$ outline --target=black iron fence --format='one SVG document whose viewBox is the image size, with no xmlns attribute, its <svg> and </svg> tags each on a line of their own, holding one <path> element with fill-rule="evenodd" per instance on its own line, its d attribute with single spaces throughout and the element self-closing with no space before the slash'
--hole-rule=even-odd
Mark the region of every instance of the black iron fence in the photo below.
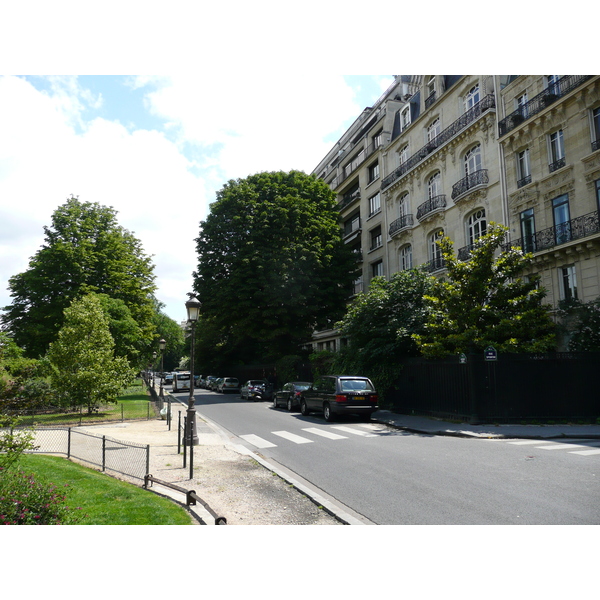
<svg viewBox="0 0 600 600">
<path fill-rule="evenodd" d="M 555 353 L 534 355 L 499 355 L 496 360 L 485 360 L 484 355 L 470 355 L 462 358 L 456 357 L 441 360 L 407 359 L 402 366 L 402 373 L 395 388 L 387 394 L 394 410 L 399 413 L 458 419 L 474 422 L 503 422 L 575 420 L 594 421 L 600 416 L 600 396 L 597 383 L 597 372 L 600 361 L 600 353 Z"/>
<path fill-rule="evenodd" d="M 33 431 L 35 448 L 31 453 L 56 454 L 64 455 L 68 458 L 74 458 L 101 468 L 102 471 L 111 471 L 142 480 L 149 471 L 149 460 L 150 446 L 128 442 L 123 442 L 107 436 L 101 436 L 68 427 L 58 427 L 56 428 L 40 428 Z"/>
</svg>

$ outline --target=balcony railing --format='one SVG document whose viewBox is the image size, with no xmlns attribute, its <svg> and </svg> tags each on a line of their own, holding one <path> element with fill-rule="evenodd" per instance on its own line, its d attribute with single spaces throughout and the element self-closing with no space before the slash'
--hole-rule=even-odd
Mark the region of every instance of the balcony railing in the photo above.
<svg viewBox="0 0 600 600">
<path fill-rule="evenodd" d="M 390 237 L 394 235 L 398 232 L 405 228 L 413 226 L 414 222 L 413 214 L 407 214 L 397 219 L 391 223 L 389 229 L 389 233 Z"/>
<path fill-rule="evenodd" d="M 517 187 L 520 188 L 531 183 L 532 179 L 532 175 L 527 175 L 517 181 Z"/>
<path fill-rule="evenodd" d="M 563 156 L 563 158 L 557 160 L 552 163 L 549 164 L 549 172 L 551 173 L 565 166 L 566 164 L 566 160 Z"/>
<path fill-rule="evenodd" d="M 503 245 L 504 252 L 511 247 L 521 247 L 524 252 L 539 252 L 545 250 L 579 239 L 595 234 L 600 233 L 600 224 L 598 211 L 596 211 L 572 220 L 543 230 L 532 235 L 511 242 Z"/>
<path fill-rule="evenodd" d="M 358 188 L 348 193 L 343 196 L 340 202 L 340 209 L 342 209 L 357 199 L 359 199 L 361 195 L 360 188 Z"/>
<path fill-rule="evenodd" d="M 429 273 L 439 270 L 444 269 L 446 266 L 445 260 L 443 257 L 439 256 L 422 265 L 423 270 Z"/>
<path fill-rule="evenodd" d="M 436 98 L 436 93 L 434 90 L 425 100 L 425 108 L 427 109 L 435 102 Z"/>
<path fill-rule="evenodd" d="M 431 198 L 424 203 L 419 206 L 417 210 L 417 219 L 419 220 L 425 217 L 425 216 L 438 209 L 446 208 L 446 195 L 442 194 Z"/>
<path fill-rule="evenodd" d="M 495 100 L 493 95 L 487 95 L 448 127 L 435 137 L 387 176 L 382 180 L 382 189 L 388 187 L 398 179 L 421 162 L 431 153 L 444 144 L 480 117 L 485 112 L 490 109 L 495 108 Z"/>
<path fill-rule="evenodd" d="M 590 79 L 593 75 L 568 75 L 563 77 L 514 111 L 499 122 L 498 128 L 500 137 L 505 135 L 515 128 L 525 120 L 540 112 L 560 98 Z"/>
<path fill-rule="evenodd" d="M 453 185 L 451 197 L 453 200 L 461 196 L 471 189 L 489 183 L 488 170 L 486 169 L 481 169 L 470 174 Z"/>
<path fill-rule="evenodd" d="M 330 184 L 331 189 L 335 189 L 353 173 L 357 170 L 360 165 L 377 150 L 382 147 L 381 146 L 372 142 L 367 147 L 362 149 L 342 170 L 342 171 Z"/>
</svg>

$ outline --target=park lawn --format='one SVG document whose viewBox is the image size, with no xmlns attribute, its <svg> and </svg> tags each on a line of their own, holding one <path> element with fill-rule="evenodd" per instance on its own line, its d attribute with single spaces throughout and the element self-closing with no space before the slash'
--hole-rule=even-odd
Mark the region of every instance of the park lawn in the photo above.
<svg viewBox="0 0 600 600">
<path fill-rule="evenodd" d="M 65 492 L 68 506 L 75 508 L 80 507 L 82 513 L 87 516 L 81 521 L 81 525 L 188 525 L 192 523 L 191 515 L 182 507 L 167 499 L 142 488 L 111 477 L 105 474 L 72 462 L 65 458 L 53 456 L 26 454 L 19 459 L 19 468 L 26 473 L 32 473 L 37 481 L 51 483 L 60 488 L 66 485 Z"/>
</svg>

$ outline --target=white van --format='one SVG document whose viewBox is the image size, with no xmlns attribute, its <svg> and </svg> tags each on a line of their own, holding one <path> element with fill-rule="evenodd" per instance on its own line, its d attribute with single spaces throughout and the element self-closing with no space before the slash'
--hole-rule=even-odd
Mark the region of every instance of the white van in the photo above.
<svg viewBox="0 0 600 600">
<path fill-rule="evenodd" d="M 175 392 L 187 390 L 190 391 L 190 379 L 191 375 L 190 372 L 177 372 L 173 374 L 172 392 Z"/>
</svg>

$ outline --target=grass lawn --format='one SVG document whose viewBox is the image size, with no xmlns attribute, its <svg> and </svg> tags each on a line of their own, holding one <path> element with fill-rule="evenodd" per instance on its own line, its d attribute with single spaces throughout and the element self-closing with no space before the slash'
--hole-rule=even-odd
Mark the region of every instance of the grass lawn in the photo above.
<svg viewBox="0 0 600 600">
<path fill-rule="evenodd" d="M 23 455 L 19 461 L 19 468 L 25 472 L 33 474 L 36 480 L 52 483 L 61 488 L 65 486 L 68 507 L 81 507 L 83 513 L 88 516 L 80 523 L 90 525 L 191 525 L 191 517 L 185 509 L 172 502 L 149 491 L 72 462 L 64 458 L 54 456 L 34 455 Z"/>
</svg>

